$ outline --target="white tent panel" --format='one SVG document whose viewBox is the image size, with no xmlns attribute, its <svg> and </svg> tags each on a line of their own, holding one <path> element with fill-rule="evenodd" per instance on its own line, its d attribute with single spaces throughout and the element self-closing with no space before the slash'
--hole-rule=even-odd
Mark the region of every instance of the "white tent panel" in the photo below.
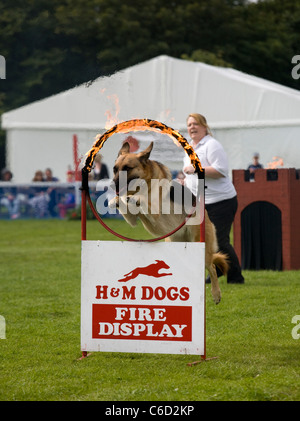
<svg viewBox="0 0 300 421">
<path fill-rule="evenodd" d="M 300 133 L 299 126 L 292 127 L 271 127 L 244 129 L 230 129 L 214 130 L 215 138 L 222 139 L 222 143 L 227 153 L 231 169 L 246 169 L 251 162 L 251 159 L 254 152 L 259 152 L 261 161 L 265 167 L 272 162 L 274 157 L 278 157 L 282 158 L 285 168 L 300 168 L 299 160 L 300 154 Z"/>
<path fill-rule="evenodd" d="M 91 147 L 97 134 L 105 131 L 106 124 L 110 120 L 110 126 L 117 122 L 140 118 L 148 118 L 158 120 L 178 130 L 186 137 L 186 116 L 192 112 L 198 112 L 206 116 L 215 136 L 224 146 L 228 154 L 230 168 L 246 168 L 254 151 L 260 152 L 262 163 L 266 166 L 273 156 L 279 156 L 283 159 L 285 166 L 299 167 L 300 145 L 300 92 L 235 70 L 171 58 L 166 56 L 161 56 L 118 72 L 109 77 L 100 78 L 91 83 L 83 84 L 72 89 L 3 114 L 2 119 L 2 126 L 7 132 L 7 144 L 8 164 L 14 174 L 14 181 L 30 181 L 35 170 L 51 167 L 56 176 L 65 181 L 67 166 L 73 164 L 72 135 L 77 134 L 79 142 L 79 153 L 84 161 L 84 155 Z M 164 140 L 155 141 L 156 145 L 153 154 L 153 158 L 169 164 L 172 169 L 180 167 L 183 151 L 167 141 L 164 135 Z M 111 170 L 118 149 L 125 135 L 119 135 L 109 140 L 103 149 L 104 160 Z M 141 141 L 141 149 L 153 139 L 161 138 L 152 132 L 132 134 Z"/>
</svg>

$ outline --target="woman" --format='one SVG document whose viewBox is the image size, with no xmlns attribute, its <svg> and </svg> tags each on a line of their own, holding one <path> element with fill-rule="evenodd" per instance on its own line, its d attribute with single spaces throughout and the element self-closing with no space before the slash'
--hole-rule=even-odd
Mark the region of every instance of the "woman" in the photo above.
<svg viewBox="0 0 300 421">
<path fill-rule="evenodd" d="M 222 146 L 217 140 L 213 138 L 204 116 L 195 113 L 189 115 L 187 121 L 187 127 L 188 133 L 191 139 L 191 145 L 199 157 L 202 166 L 205 170 L 205 207 L 208 213 L 210 219 L 214 224 L 216 228 L 218 242 L 220 251 L 224 252 L 229 256 L 230 264 L 230 269 L 227 275 L 227 283 L 244 283 L 244 278 L 241 272 L 241 268 L 235 252 L 230 242 L 230 231 L 237 208 L 237 196 L 236 191 L 228 175 L 228 163 L 226 154 Z M 194 168 L 191 164 L 188 155 L 184 159 L 184 166 L 183 171 L 186 175 L 185 184 L 196 194 L 195 188 L 197 175 L 194 174 Z M 222 274 L 217 270 L 218 276 Z"/>
<path fill-rule="evenodd" d="M 98 180 L 107 179 L 109 178 L 109 174 L 107 166 L 102 161 L 102 155 L 100 154 L 98 155 L 97 155 L 94 161 L 95 165 L 92 176 L 94 180 Z"/>
</svg>

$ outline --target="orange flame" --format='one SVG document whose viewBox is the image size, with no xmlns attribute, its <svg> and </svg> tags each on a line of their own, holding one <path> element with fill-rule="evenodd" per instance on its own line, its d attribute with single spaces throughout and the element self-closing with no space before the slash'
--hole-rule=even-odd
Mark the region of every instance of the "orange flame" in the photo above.
<svg viewBox="0 0 300 421">
<path fill-rule="evenodd" d="M 107 96 L 108 99 L 113 101 L 115 109 L 115 112 L 113 116 L 110 110 L 107 110 L 105 113 L 107 120 L 105 127 L 106 130 L 110 129 L 111 127 L 118 123 L 118 116 L 120 111 L 119 100 L 118 96 L 116 94 L 112 94 L 112 95 Z"/>
<path fill-rule="evenodd" d="M 155 120 L 145 119 L 136 119 L 119 123 L 114 126 L 108 130 L 102 135 L 97 135 L 96 140 L 93 146 L 90 151 L 86 154 L 87 156 L 83 170 L 90 172 L 92 168 L 93 162 L 97 153 L 103 146 L 106 140 L 111 136 L 116 133 L 128 133 L 134 131 L 143 131 L 150 130 L 168 135 L 175 143 L 177 142 L 184 148 L 186 152 L 189 156 L 190 160 L 196 171 L 203 171 L 200 160 L 197 155 L 184 137 L 177 131 L 169 127 L 162 123 Z"/>
<path fill-rule="evenodd" d="M 276 156 L 272 158 L 273 160 L 273 161 L 267 164 L 267 169 L 275 169 L 279 167 L 284 165 L 282 158 Z"/>
</svg>

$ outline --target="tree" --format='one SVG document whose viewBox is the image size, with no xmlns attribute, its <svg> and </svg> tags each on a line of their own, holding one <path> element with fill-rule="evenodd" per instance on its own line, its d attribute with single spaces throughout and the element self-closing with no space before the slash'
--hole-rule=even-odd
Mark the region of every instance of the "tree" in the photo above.
<svg viewBox="0 0 300 421">
<path fill-rule="evenodd" d="M 184 54 L 181 57 L 182 59 L 187 60 L 206 63 L 211 65 L 223 67 L 234 67 L 229 63 L 222 59 L 222 55 L 224 54 L 220 53 L 216 54 L 211 52 L 199 49 L 192 52 L 191 56 Z"/>
</svg>

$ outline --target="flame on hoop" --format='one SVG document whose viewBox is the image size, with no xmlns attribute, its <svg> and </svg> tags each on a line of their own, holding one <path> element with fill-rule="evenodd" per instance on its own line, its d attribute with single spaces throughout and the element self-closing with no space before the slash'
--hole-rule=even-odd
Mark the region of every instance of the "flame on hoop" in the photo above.
<svg viewBox="0 0 300 421">
<path fill-rule="evenodd" d="M 105 126 L 106 131 L 107 130 L 111 128 L 113 126 L 118 123 L 118 116 L 120 111 L 119 100 L 118 96 L 115 94 L 111 94 L 113 95 L 108 95 L 107 98 L 113 102 L 115 110 L 114 114 L 114 116 L 110 110 L 105 111 L 105 115 L 107 119 Z"/>
<path fill-rule="evenodd" d="M 87 156 L 83 170 L 90 172 L 96 155 L 103 146 L 106 140 L 115 133 L 127 133 L 135 131 L 143 131 L 150 130 L 168 135 L 175 143 L 179 143 L 185 150 L 188 155 L 195 170 L 203 171 L 200 160 L 197 155 L 184 137 L 177 131 L 156 120 L 144 119 L 136 119 L 119 123 L 109 129 L 102 135 L 97 135 L 96 140 L 93 146 L 87 154 Z"/>
</svg>

